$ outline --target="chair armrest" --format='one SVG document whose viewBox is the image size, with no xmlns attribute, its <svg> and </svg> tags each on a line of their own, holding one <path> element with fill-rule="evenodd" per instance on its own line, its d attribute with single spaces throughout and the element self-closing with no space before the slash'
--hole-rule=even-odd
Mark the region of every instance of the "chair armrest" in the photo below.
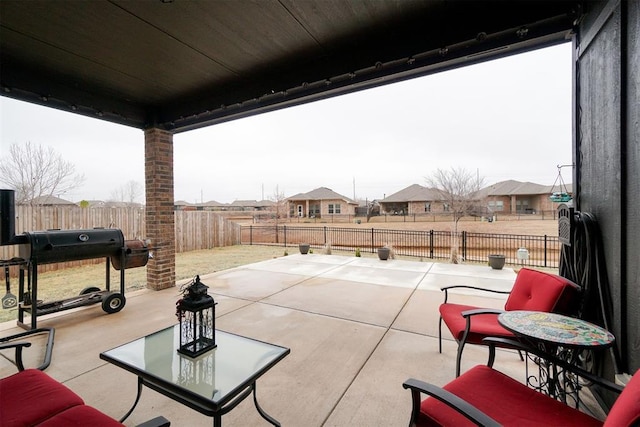
<svg viewBox="0 0 640 427">
<path fill-rule="evenodd" d="M 440 289 L 445 292 L 445 296 L 444 303 L 446 303 L 448 298 L 448 291 L 451 289 L 461 288 L 465 289 L 469 289 L 499 294 L 510 294 L 510 291 L 502 291 L 485 288 L 477 287 L 478 286 L 462 285 L 453 285 L 449 286 L 445 286 Z"/>
<path fill-rule="evenodd" d="M 533 354 L 551 363 L 556 365 L 581 377 L 588 381 L 596 384 L 600 386 L 616 393 L 621 393 L 624 387 L 606 379 L 598 376 L 576 365 L 572 364 L 549 353 L 516 340 L 496 337 L 487 337 L 482 341 L 490 347 L 490 353 L 496 346 L 501 347 L 505 346 Z"/>
<path fill-rule="evenodd" d="M 25 368 L 22 359 L 22 349 L 32 346 L 30 342 L 14 342 L 8 343 L 0 344 L 0 350 L 15 348 L 15 363 L 19 371 L 23 371 Z"/>
<path fill-rule="evenodd" d="M 477 309 L 473 309 L 460 312 L 463 317 L 468 318 L 474 315 L 485 314 L 493 314 L 498 315 L 505 312 L 504 311 L 504 310 L 499 309 L 483 308 L 479 308 Z"/>
<path fill-rule="evenodd" d="M 462 285 L 453 285 L 449 286 L 446 286 L 441 288 L 442 291 L 447 291 L 450 289 L 459 288 L 463 288 L 477 290 L 489 292 L 494 293 L 504 294 L 508 294 L 511 292 L 509 291 L 503 291 L 486 288 L 476 287 L 478 286 Z"/>
<path fill-rule="evenodd" d="M 137 425 L 137 427 L 169 427 L 171 422 L 162 416 L 158 416 L 141 424 Z"/>
<path fill-rule="evenodd" d="M 412 421 L 415 422 L 419 412 L 421 403 L 420 394 L 425 394 L 430 396 L 445 404 L 460 413 L 474 423 L 480 426 L 500 426 L 500 424 L 478 409 L 474 406 L 452 393 L 442 388 L 416 379 L 411 378 L 403 383 L 403 388 L 411 390 L 413 403 L 412 416 Z"/>
<path fill-rule="evenodd" d="M 1 338 L 0 339 L 0 349 L 15 348 L 15 363 L 19 371 L 23 371 L 25 369 L 22 358 L 22 349 L 32 346 L 30 342 L 13 341 L 11 340 L 21 339 L 33 335 L 42 334 L 47 333 L 47 339 L 43 361 L 41 365 L 37 367 L 37 369 L 43 371 L 50 365 L 51 361 L 52 353 L 54 342 L 55 328 L 45 327 L 47 328 L 39 328 Z"/>
</svg>

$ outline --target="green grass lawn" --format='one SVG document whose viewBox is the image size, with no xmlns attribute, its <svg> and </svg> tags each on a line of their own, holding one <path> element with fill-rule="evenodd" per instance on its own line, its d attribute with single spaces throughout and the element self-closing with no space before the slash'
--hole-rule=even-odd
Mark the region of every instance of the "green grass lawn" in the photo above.
<svg viewBox="0 0 640 427">
<path fill-rule="evenodd" d="M 176 254 L 176 280 L 189 279 L 199 275 L 203 275 L 243 265 L 270 259 L 284 255 L 285 247 L 239 245 L 235 246 L 182 253 Z M 77 296 L 84 288 L 91 287 L 105 288 L 105 263 L 98 264 L 42 273 L 38 275 L 38 299 L 47 303 Z M 125 297 L 126 292 L 146 287 L 146 267 L 128 269 L 125 273 Z M 0 309 L 0 323 L 17 319 L 17 309 Z M 112 269 L 110 274 L 111 278 L 111 290 L 118 290 L 120 285 L 119 277 L 119 271 Z M 18 281 L 14 277 L 11 281 L 11 291 L 14 295 L 18 296 Z M 289 253 L 297 252 L 297 248 L 288 247 Z"/>
</svg>

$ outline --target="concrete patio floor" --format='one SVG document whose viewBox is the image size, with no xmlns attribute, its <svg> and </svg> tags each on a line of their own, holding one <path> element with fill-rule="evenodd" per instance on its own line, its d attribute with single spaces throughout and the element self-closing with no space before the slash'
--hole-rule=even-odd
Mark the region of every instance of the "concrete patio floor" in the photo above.
<svg viewBox="0 0 640 427">
<path fill-rule="evenodd" d="M 443 353 L 438 352 L 438 306 L 443 300 L 442 285 L 465 284 L 509 290 L 516 278 L 513 269 L 493 270 L 486 266 L 464 265 L 312 254 L 287 256 L 200 276 L 216 301 L 216 328 L 290 348 L 291 353 L 257 381 L 258 401 L 264 410 L 286 426 L 407 426 L 410 413 L 410 393 L 402 388 L 402 382 L 411 376 L 442 386 L 454 378 L 456 345 L 445 326 Z M 136 393 L 136 377 L 100 359 L 99 353 L 176 323 L 175 303 L 179 297 L 179 287 L 158 291 L 143 290 L 127 294 L 127 304 L 121 312 L 107 315 L 96 305 L 58 313 L 38 319 L 38 327 L 55 327 L 55 341 L 52 362 L 46 372 L 72 389 L 90 405 L 115 418 L 119 418 L 132 406 Z M 211 426 L 212 420 L 145 387 L 139 405 L 124 424 L 135 425 L 160 414 L 177 426 Z M 269 426 L 258 414 L 251 399 L 247 399 L 222 419 L 225 426 Z M 523 381 L 525 365 L 513 351 L 499 351 L 495 367 Z M 503 308 L 505 298 L 458 291 L 451 300 L 488 307 Z M 470 345 L 464 350 L 462 371 L 478 363 L 486 363 L 487 348 Z M 35 338 L 33 347 L 27 350 L 26 360 L 30 366 L 38 366 L 43 339 Z M 11 321 L 0 325 L 0 337 L 23 332 Z M 4 357 L 0 357 L 0 378 L 17 371 Z"/>
</svg>

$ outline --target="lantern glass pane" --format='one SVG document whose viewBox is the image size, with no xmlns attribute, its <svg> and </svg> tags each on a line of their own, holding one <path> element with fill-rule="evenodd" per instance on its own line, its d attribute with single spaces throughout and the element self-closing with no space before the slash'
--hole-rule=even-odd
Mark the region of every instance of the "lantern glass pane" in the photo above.
<svg viewBox="0 0 640 427">
<path fill-rule="evenodd" d="M 199 310 L 193 311 L 184 310 L 180 319 L 180 346 L 178 351 L 186 355 L 193 357 L 197 356 L 216 347 L 215 340 L 215 334 L 214 313 L 213 306 Z"/>
</svg>

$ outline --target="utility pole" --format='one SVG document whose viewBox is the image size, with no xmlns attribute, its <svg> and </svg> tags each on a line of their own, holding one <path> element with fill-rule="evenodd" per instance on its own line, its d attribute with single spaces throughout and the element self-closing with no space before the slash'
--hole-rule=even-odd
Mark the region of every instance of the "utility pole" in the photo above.
<svg viewBox="0 0 640 427">
<path fill-rule="evenodd" d="M 355 181 L 355 177 L 353 177 L 353 198 L 354 202 L 356 200 L 356 196 Z"/>
</svg>

